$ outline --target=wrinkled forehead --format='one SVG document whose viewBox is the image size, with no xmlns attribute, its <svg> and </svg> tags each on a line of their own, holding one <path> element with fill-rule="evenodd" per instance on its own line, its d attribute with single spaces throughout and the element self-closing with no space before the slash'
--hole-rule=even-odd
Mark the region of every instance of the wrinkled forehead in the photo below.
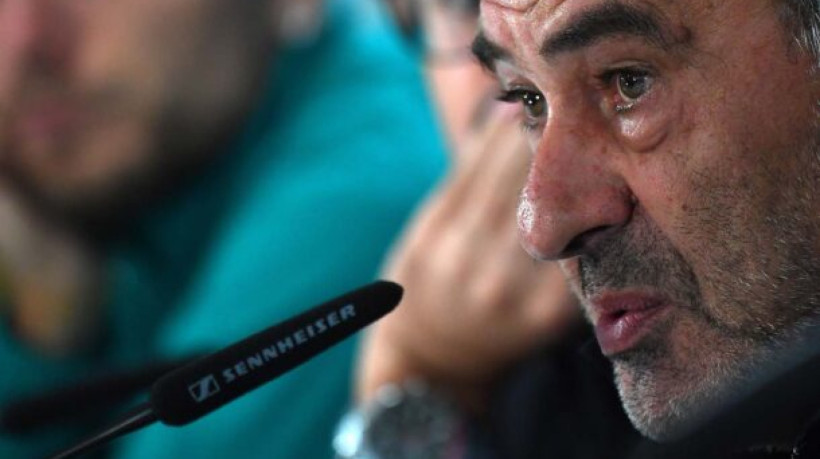
<svg viewBox="0 0 820 459">
<path fill-rule="evenodd" d="M 483 36 L 515 57 L 530 57 L 539 52 L 546 38 L 575 24 L 586 13 L 597 12 L 624 13 L 628 14 L 599 14 L 595 16 L 596 21 L 587 21 L 587 25 L 594 23 L 598 30 L 619 27 L 624 29 L 641 28 L 641 24 L 623 24 L 630 21 L 636 22 L 647 21 L 647 25 L 657 29 L 657 35 L 670 34 L 663 39 L 676 40 L 675 35 L 683 36 L 690 32 L 686 25 L 700 16 L 705 17 L 713 13 L 720 3 L 712 0 L 689 0 L 685 2 L 669 0 L 481 0 L 481 27 Z"/>
<path fill-rule="evenodd" d="M 555 20 L 556 13 L 567 0 L 481 0 L 481 33 L 491 42 L 499 45 L 509 52 L 515 54 L 526 54 L 535 44 L 539 37 L 545 34 Z"/>
</svg>

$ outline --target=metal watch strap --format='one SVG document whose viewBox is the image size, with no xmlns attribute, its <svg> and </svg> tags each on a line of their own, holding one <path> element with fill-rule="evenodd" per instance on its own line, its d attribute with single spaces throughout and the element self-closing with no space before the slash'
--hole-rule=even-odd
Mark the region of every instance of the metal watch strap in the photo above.
<svg viewBox="0 0 820 459">
<path fill-rule="evenodd" d="M 363 407 L 352 410 L 341 420 L 334 439 L 334 448 L 339 459 L 462 459 L 466 453 L 466 424 L 453 402 L 421 380 L 410 380 L 400 384 L 388 384 L 380 388 L 372 401 Z"/>
</svg>

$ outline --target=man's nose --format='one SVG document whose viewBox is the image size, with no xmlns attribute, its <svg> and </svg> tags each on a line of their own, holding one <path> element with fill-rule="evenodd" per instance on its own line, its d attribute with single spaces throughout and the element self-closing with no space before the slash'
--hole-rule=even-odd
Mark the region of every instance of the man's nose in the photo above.
<svg viewBox="0 0 820 459">
<path fill-rule="evenodd" d="M 634 206 L 633 196 L 623 177 L 617 173 L 618 154 L 613 139 L 610 139 L 604 126 L 597 126 L 581 117 L 569 120 L 550 120 L 545 127 L 538 144 L 519 208 L 519 225 L 524 246 L 531 255 L 537 258 L 551 260 L 571 257 L 583 253 L 609 233 L 616 231 L 630 220 Z"/>
<path fill-rule="evenodd" d="M 17 71 L 34 66 L 43 71 L 52 72 L 64 71 L 68 65 L 75 40 L 74 13 L 75 7 L 62 0 L 0 0 L 0 68 L 4 68 L 8 71 Z"/>
</svg>

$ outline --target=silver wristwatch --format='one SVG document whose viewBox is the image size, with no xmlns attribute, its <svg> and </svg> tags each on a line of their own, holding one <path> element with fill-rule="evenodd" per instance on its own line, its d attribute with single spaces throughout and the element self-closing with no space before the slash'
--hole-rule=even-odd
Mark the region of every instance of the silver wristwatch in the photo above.
<svg viewBox="0 0 820 459">
<path fill-rule="evenodd" d="M 411 380 L 400 384 L 389 384 L 381 387 L 372 401 L 363 407 L 352 410 L 340 422 L 333 441 L 337 459 L 463 459 L 466 454 L 466 426 L 461 415 L 452 401 L 431 389 L 424 381 Z"/>
</svg>

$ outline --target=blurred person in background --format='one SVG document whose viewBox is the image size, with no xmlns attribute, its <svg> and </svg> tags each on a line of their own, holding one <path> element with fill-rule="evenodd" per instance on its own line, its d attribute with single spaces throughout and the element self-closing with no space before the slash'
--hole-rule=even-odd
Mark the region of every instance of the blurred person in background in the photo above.
<svg viewBox="0 0 820 459">
<path fill-rule="evenodd" d="M 464 366 L 480 370 L 495 348 L 513 355 L 497 357 L 505 363 L 561 329 L 571 318 L 572 302 L 557 267 L 551 265 L 535 266 L 517 242 L 514 221 L 515 207 L 528 162 L 514 107 L 497 102 L 498 87 L 475 61 L 470 52 L 470 44 L 476 30 L 477 2 L 444 0 L 412 0 L 415 16 L 403 26 L 424 64 L 425 73 L 437 106 L 440 120 L 450 145 L 451 163 L 447 176 L 415 216 L 387 263 L 385 276 L 405 285 L 406 292 L 400 309 L 374 327 L 374 340 L 366 349 L 385 358 L 384 363 L 392 365 L 389 355 L 405 342 L 425 345 L 425 349 L 402 350 L 402 354 L 424 353 L 429 357 L 423 360 L 440 359 L 438 371 Z M 492 338 L 475 334 L 491 323 L 507 326 L 490 329 Z M 365 369 L 372 360 L 364 357 Z M 555 301 L 543 304 L 545 296 Z"/>
<path fill-rule="evenodd" d="M 592 337 L 556 263 L 534 264 L 518 242 L 515 212 L 530 160 L 526 139 L 520 128 L 521 110 L 497 100 L 500 92 L 496 82 L 473 57 L 470 48 L 478 27 L 478 0 L 409 0 L 392 2 L 404 32 L 419 51 L 451 150 L 451 170 L 411 223 L 385 269 L 385 276 L 407 287 L 401 308 L 372 327 L 359 356 L 357 394 L 360 407 L 340 425 L 336 446 L 340 456 L 361 458 L 462 457 L 453 443 L 437 444 L 449 427 L 464 427 L 447 406 L 470 415 L 476 428 L 488 433 L 500 430 L 522 433 L 550 426 L 550 434 L 541 436 L 538 444 L 493 445 L 504 448 L 505 457 L 528 458 L 547 450 L 563 458 L 598 458 L 608 452 L 594 448 L 602 442 L 579 446 L 565 441 L 585 425 L 592 436 L 613 436 L 629 428 L 608 375 L 576 352 Z M 506 411 L 508 399 L 528 397 L 536 410 L 525 415 Z M 604 387 L 586 399 L 582 386 Z"/>
<path fill-rule="evenodd" d="M 598 448 L 597 458 L 820 458 L 820 365 L 818 341 L 820 308 L 820 247 L 817 65 L 820 52 L 820 2 L 803 0 L 773 2 L 713 1 L 482 0 L 482 30 L 473 46 L 483 65 L 497 77 L 507 100 L 522 106 L 532 162 L 517 215 L 525 248 L 538 260 L 559 261 L 599 339 L 592 356 L 611 387 L 614 382 L 628 417 L 644 438 L 624 435 L 601 408 L 589 410 L 585 421 L 565 430 L 562 425 L 578 406 L 547 414 L 558 420 L 493 436 L 495 441 L 522 444 L 550 441 L 558 430 L 572 449 Z M 387 415 L 371 433 L 386 457 L 486 457 L 464 449 L 484 439 L 455 425 L 445 403 L 416 404 L 411 411 L 402 408 L 425 398 L 423 389 L 377 393 Z M 556 390 L 553 385 L 536 388 L 510 406 L 519 421 L 540 410 L 538 393 Z M 572 401 L 594 398 L 600 389 L 584 387 L 584 378 L 558 392 Z M 574 457 L 546 447 L 521 456 L 499 449 L 492 457 Z M 641 441 L 635 449 L 623 447 L 631 439 Z M 598 437 L 603 428 L 617 433 Z"/>
<path fill-rule="evenodd" d="M 0 325 L 0 404 L 76 382 L 102 371 L 131 368 L 217 349 L 327 298 L 368 282 L 374 277 L 384 252 L 417 200 L 436 179 L 444 159 L 417 69 L 377 2 L 359 0 L 234 2 L 225 0 L 131 0 L 109 3 L 56 0 L 6 0 L 0 4 L 0 209 L 0 272 L 5 292 Z M 353 344 L 350 340 L 272 384 L 183 429 L 155 426 L 112 445 L 108 454 L 118 458 L 328 457 L 332 427 L 347 401 Z M 0 457 L 36 457 L 52 452 L 98 424 L 83 423 L 81 406 L 70 425 L 24 435 L 0 434 Z"/>
<path fill-rule="evenodd" d="M 479 129 L 489 111 L 495 104 L 498 93 L 497 83 L 477 65 L 470 49 L 470 45 L 476 33 L 478 24 L 478 2 L 474 0 L 387 0 L 405 37 L 417 54 L 423 67 L 428 84 L 437 107 L 442 127 L 451 147 L 450 152 L 456 154 L 464 148 L 463 144 Z"/>
</svg>

